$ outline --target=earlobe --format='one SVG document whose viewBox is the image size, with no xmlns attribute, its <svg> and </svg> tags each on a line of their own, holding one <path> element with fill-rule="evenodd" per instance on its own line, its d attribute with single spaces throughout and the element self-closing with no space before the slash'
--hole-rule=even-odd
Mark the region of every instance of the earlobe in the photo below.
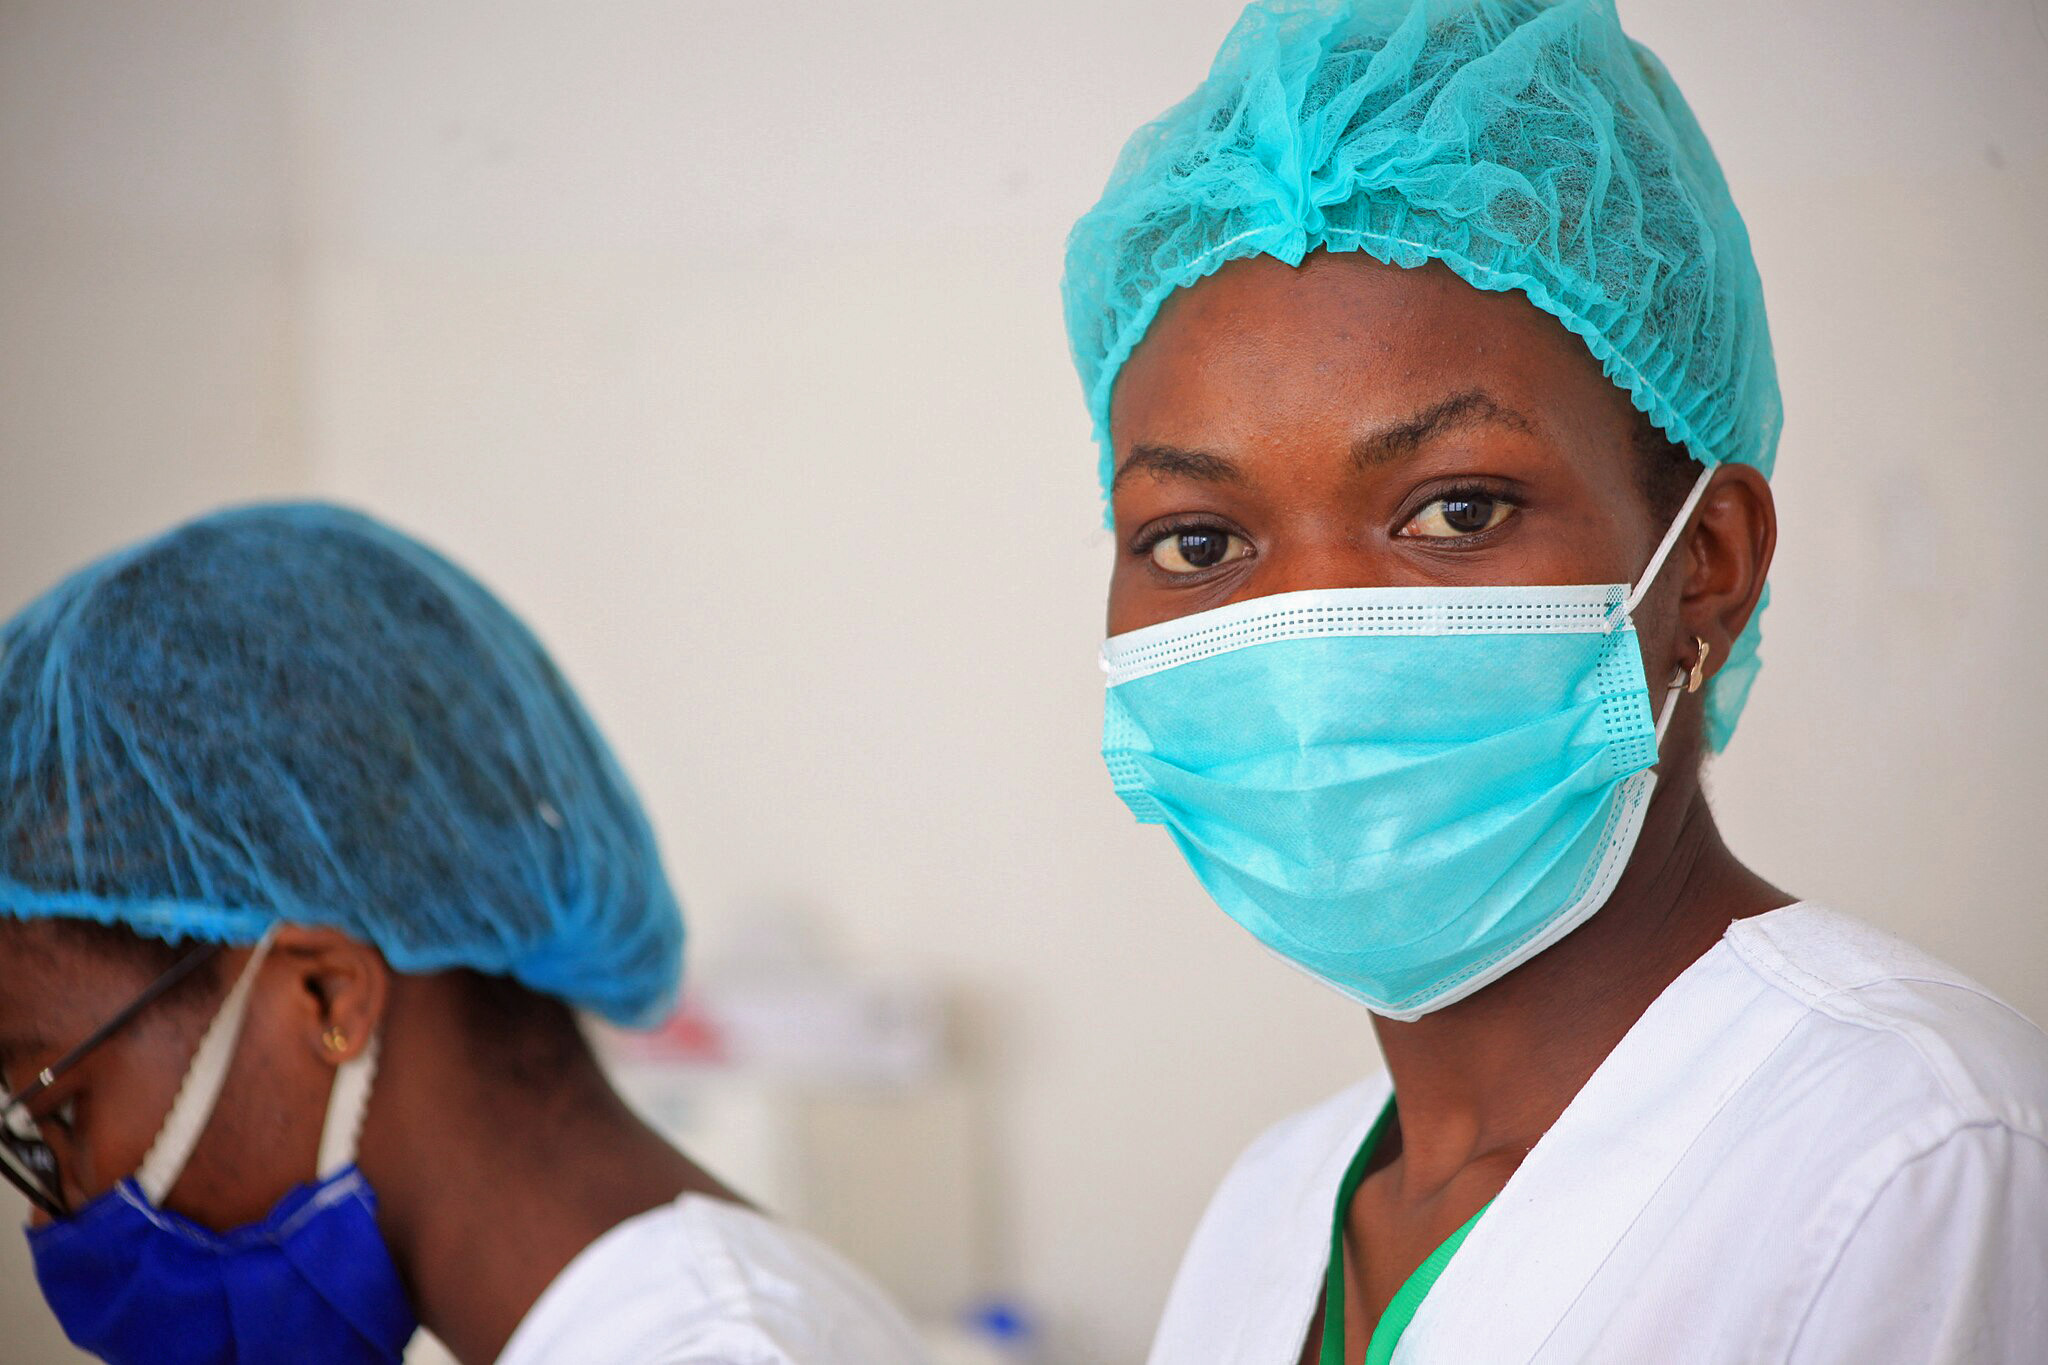
<svg viewBox="0 0 2048 1365">
<path fill-rule="evenodd" d="M 286 924 L 276 929 L 274 950 L 294 974 L 299 1004 L 299 1022 L 310 1050 L 326 1064 L 336 1067 L 361 1055 L 369 1045 L 382 1020 L 388 997 L 389 969 L 376 949 L 336 930 Z"/>
<path fill-rule="evenodd" d="M 1761 472 L 1746 464 L 1721 465 L 1700 504 L 1691 540 L 1691 564 L 1681 604 L 1684 647 L 1691 651 L 1679 665 L 1691 674 L 1696 641 L 1705 648 L 1707 660 L 1700 668 L 1702 680 L 1711 677 L 1728 658 L 1733 644 L 1755 611 L 1767 577 L 1776 543 L 1776 511 L 1769 484 Z"/>
</svg>

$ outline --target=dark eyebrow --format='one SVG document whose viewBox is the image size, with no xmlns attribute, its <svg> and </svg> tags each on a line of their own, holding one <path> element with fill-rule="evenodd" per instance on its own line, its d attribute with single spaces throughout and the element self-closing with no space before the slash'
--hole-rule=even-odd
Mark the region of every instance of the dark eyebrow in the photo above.
<svg viewBox="0 0 2048 1365">
<path fill-rule="evenodd" d="M 1141 472 L 1160 477 L 1175 477 L 1213 483 L 1241 485 L 1245 481 L 1243 471 L 1231 461 L 1213 454 L 1169 446 L 1140 444 L 1134 447 L 1116 472 L 1111 485 L 1112 494 L 1128 475 Z"/>
<path fill-rule="evenodd" d="M 1412 416 L 1387 425 L 1356 439 L 1352 448 L 1354 463 L 1362 468 L 1376 467 L 1409 454 L 1428 440 L 1450 429 L 1489 422 L 1527 433 L 1534 429 L 1528 419 L 1482 390 L 1475 389 L 1453 395 Z"/>
</svg>

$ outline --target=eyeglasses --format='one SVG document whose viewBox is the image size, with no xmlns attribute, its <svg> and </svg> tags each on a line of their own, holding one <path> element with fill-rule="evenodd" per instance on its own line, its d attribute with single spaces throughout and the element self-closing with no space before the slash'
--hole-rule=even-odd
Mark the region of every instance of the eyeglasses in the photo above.
<svg viewBox="0 0 2048 1365">
<path fill-rule="evenodd" d="M 135 1017 L 220 951 L 220 944 L 208 943 L 194 947 L 129 1003 L 56 1062 L 40 1071 L 31 1083 L 11 1095 L 0 1096 L 0 1175 L 22 1192 L 36 1209 L 53 1218 L 68 1217 L 70 1207 L 62 1192 L 54 1153 L 42 1137 L 26 1108 L 67 1072 L 130 1023 Z"/>
</svg>

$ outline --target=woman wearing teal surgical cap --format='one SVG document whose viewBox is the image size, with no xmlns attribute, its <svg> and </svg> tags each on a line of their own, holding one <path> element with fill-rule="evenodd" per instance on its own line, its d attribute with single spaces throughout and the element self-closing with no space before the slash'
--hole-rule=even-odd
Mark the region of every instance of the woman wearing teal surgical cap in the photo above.
<svg viewBox="0 0 2048 1365">
<path fill-rule="evenodd" d="M 2048 1050 L 2040 1030 L 1944 965 L 1847 917 L 1769 886 L 1724 846 L 1698 777 L 1703 754 L 1728 743 L 1751 684 L 1777 520 L 1768 483 L 1781 414 L 1759 282 L 1744 229 L 1706 142 L 1660 63 L 1622 33 L 1609 0 L 1390 0 L 1252 6 L 1195 94 L 1136 135 L 1068 246 L 1066 307 L 1115 527 L 1103 750 L 1117 792 L 1141 820 L 1164 826 L 1211 897 L 1269 949 L 1369 1008 L 1389 1071 L 1273 1128 L 1228 1174 L 1186 1254 L 1152 1352 L 1154 1363 L 2038 1360 L 2048 1329 Z"/>
<path fill-rule="evenodd" d="M 570 688 L 529 631 L 477 581 L 422 545 L 360 515 L 317 504 L 231 510 L 87 567 L 0 628 L 0 1172 L 30 1200 L 37 1280 L 73 1342 L 114 1365 L 357 1365 L 396 1361 L 422 1322 L 464 1363 L 723 1361 L 897 1365 L 921 1354 L 908 1326 L 866 1281 L 823 1247 L 758 1215 L 638 1119 L 608 1084 L 573 1012 L 590 1009 L 623 1024 L 656 1023 L 675 999 L 683 923 L 636 795 Z"/>
</svg>

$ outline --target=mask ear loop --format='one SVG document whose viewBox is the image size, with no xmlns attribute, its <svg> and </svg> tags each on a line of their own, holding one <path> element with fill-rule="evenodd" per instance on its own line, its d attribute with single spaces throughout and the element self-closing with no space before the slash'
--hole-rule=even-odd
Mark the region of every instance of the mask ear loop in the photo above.
<svg viewBox="0 0 2048 1365">
<path fill-rule="evenodd" d="M 1687 527 L 1714 473 L 1714 468 L 1708 468 L 1699 476 L 1654 553 L 1636 585 L 1622 604 L 1616 624 L 1629 617 L 1647 594 L 1672 550 Z"/>
<path fill-rule="evenodd" d="M 374 1032 L 362 1052 L 337 1068 L 324 1121 L 316 1169 L 318 1179 L 324 1181 L 353 1164 L 380 1053 L 381 1037 Z"/>
<path fill-rule="evenodd" d="M 1654 735 L 1660 755 L 1663 740 L 1681 695 L 1685 692 L 1686 674 L 1682 669 L 1676 672 L 1673 682 L 1668 685 L 1667 694 L 1655 723 Z"/>
<path fill-rule="evenodd" d="M 158 1134 L 133 1177 L 136 1184 L 152 1205 L 160 1205 L 183 1171 L 218 1102 L 239 1038 L 253 986 L 272 944 L 272 935 L 266 931 L 205 1033 Z"/>
<path fill-rule="evenodd" d="M 1628 619 L 1647 594 L 1676 544 L 1686 529 L 1713 476 L 1714 469 L 1710 467 L 1702 471 L 1670 524 L 1642 574 L 1617 613 L 1615 624 Z M 1655 724 L 1654 736 L 1659 750 L 1687 680 L 1684 669 L 1676 669 Z"/>
<path fill-rule="evenodd" d="M 271 946 L 271 934 L 266 932 L 204 1035 L 164 1124 L 133 1178 L 151 1205 L 160 1205 L 182 1173 L 220 1098 L 241 1032 L 255 980 Z M 322 1181 L 353 1163 L 380 1051 L 380 1039 L 374 1033 L 362 1053 L 337 1068 L 324 1119 L 315 1176 Z"/>
</svg>

